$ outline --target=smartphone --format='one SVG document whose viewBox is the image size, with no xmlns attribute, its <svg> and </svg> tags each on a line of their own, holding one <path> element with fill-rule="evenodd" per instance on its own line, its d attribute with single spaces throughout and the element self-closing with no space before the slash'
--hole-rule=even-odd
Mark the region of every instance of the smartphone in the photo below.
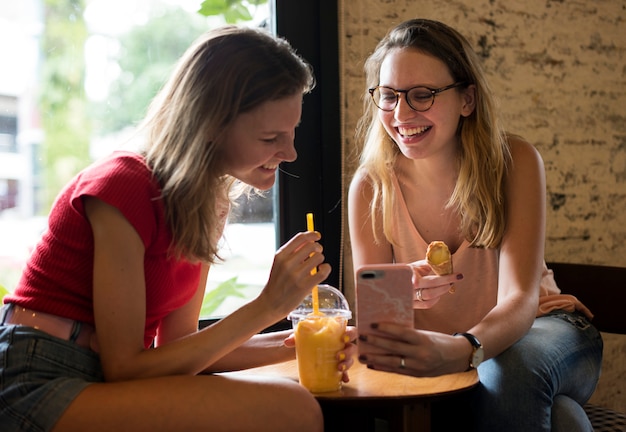
<svg viewBox="0 0 626 432">
<path fill-rule="evenodd" d="M 359 334 L 383 334 L 372 328 L 370 323 L 393 322 L 413 329 L 413 299 L 412 270 L 408 264 L 377 264 L 363 266 L 357 269 L 356 284 L 356 324 Z M 359 354 L 376 353 L 382 353 L 383 351 L 370 345 L 366 342 L 359 340 L 358 345 Z"/>
</svg>

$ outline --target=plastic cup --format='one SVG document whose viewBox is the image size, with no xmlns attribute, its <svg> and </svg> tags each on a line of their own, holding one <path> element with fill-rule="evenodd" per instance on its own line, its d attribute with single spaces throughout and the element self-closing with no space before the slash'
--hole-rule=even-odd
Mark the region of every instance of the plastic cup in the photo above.
<svg viewBox="0 0 626 432">
<path fill-rule="evenodd" d="M 352 315 L 347 301 L 341 292 L 335 288 L 328 285 L 318 285 L 319 314 L 313 314 L 313 306 L 312 295 L 307 296 L 299 306 L 287 316 L 292 322 L 295 333 L 296 354 L 300 383 L 310 391 L 314 393 L 330 392 L 340 390 L 342 383 L 341 378 L 342 374 L 338 369 L 337 353 L 344 348 L 345 344 L 343 337 L 345 333 L 347 322 Z"/>
</svg>

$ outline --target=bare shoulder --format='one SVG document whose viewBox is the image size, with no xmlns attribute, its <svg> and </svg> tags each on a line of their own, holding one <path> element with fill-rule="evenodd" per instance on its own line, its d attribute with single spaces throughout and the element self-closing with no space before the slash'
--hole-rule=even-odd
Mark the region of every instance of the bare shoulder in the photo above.
<svg viewBox="0 0 626 432">
<path fill-rule="evenodd" d="M 371 179 L 365 169 L 359 168 L 354 174 L 351 181 L 349 190 L 351 195 L 358 193 L 363 194 L 371 195 L 372 187 Z"/>
<path fill-rule="evenodd" d="M 370 183 L 370 178 L 368 173 L 366 169 L 362 167 L 358 167 L 352 177 L 351 184 L 355 184 Z"/>
<path fill-rule="evenodd" d="M 543 160 L 539 152 L 536 147 L 521 137 L 516 135 L 510 135 L 508 138 L 509 145 L 514 168 L 522 165 L 526 166 L 531 165 L 542 168 L 543 166 Z"/>
</svg>

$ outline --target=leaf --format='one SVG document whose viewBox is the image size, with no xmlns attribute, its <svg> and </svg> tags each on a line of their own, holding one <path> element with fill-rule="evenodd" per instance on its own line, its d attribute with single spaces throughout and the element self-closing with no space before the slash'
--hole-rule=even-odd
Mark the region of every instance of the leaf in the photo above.
<svg viewBox="0 0 626 432">
<path fill-rule="evenodd" d="M 213 16 L 222 15 L 225 21 L 230 24 L 234 24 L 243 21 L 250 21 L 254 18 L 247 5 L 244 5 L 244 0 L 204 0 L 201 5 L 197 13 L 207 16 Z M 253 7 L 258 7 L 259 5 L 267 3 L 267 0 L 249 0 L 245 3 Z"/>
<path fill-rule="evenodd" d="M 205 16 L 209 16 L 220 15 L 227 11 L 230 5 L 227 0 L 204 0 L 201 4 L 198 13 L 199 13 Z"/>
<path fill-rule="evenodd" d="M 246 296 L 241 290 L 247 286 L 237 283 L 237 276 L 236 276 L 221 283 L 214 289 L 205 294 L 200 314 L 202 316 L 211 316 L 225 300 L 230 297 L 236 297 L 245 298 Z"/>
<path fill-rule="evenodd" d="M 239 3 L 236 3 L 231 5 L 231 6 L 228 10 L 224 12 L 224 17 L 227 23 L 231 23 L 234 24 L 241 21 L 249 21 L 253 19 L 253 17 L 248 8 Z"/>
<path fill-rule="evenodd" d="M 9 292 L 4 286 L 0 285 L 0 303 L 4 296 L 8 294 L 9 294 Z"/>
</svg>

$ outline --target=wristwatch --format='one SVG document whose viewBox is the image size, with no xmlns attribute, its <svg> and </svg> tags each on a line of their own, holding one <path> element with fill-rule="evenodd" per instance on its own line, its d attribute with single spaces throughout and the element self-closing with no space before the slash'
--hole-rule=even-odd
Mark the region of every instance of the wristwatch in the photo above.
<svg viewBox="0 0 626 432">
<path fill-rule="evenodd" d="M 469 333 L 454 333 L 453 337 L 454 336 L 462 336 L 466 338 L 471 344 L 473 348 L 472 353 L 469 358 L 469 366 L 468 370 L 472 369 L 476 369 L 482 362 L 484 358 L 484 352 L 483 347 L 480 341 L 473 335 Z"/>
</svg>

